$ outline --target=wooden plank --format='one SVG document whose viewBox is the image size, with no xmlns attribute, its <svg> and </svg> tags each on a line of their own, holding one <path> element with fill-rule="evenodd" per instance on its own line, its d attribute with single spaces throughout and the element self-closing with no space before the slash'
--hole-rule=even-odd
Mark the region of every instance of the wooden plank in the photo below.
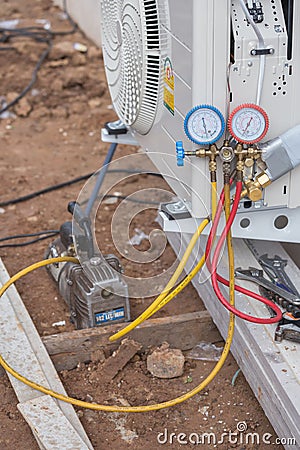
<svg viewBox="0 0 300 450">
<path fill-rule="evenodd" d="M 68 450 L 88 450 L 87 446 L 83 441 L 67 419 L 62 413 L 56 402 L 50 396 L 40 396 L 40 397 L 33 399 L 18 405 L 18 408 L 32 430 L 33 430 L 37 440 L 43 446 L 42 448 L 46 450 L 55 450 L 59 449 Z"/>
<path fill-rule="evenodd" d="M 210 342 L 215 342 L 220 341 L 221 337 L 210 316 L 207 311 L 199 311 L 194 313 L 190 313 L 169 317 L 150 319 L 143 323 L 129 334 L 131 338 L 142 344 L 143 351 L 148 347 L 161 345 L 162 342 L 167 341 L 171 347 L 183 350 L 191 349 L 195 345 L 201 341 Z M 124 324 L 111 324 L 113 325 L 90 329 L 78 330 L 71 332 L 67 332 L 43 337 L 42 339 L 45 346 L 54 363 L 57 370 L 72 369 L 80 362 L 86 362 L 91 360 L 92 353 L 102 348 L 108 348 L 112 351 L 118 348 L 120 342 L 109 342 L 108 338 L 120 329 L 124 327 Z"/>
<path fill-rule="evenodd" d="M 15 287 L 11 286 L 1 299 L 0 345 L 0 352 L 11 366 L 24 376 L 63 394 L 67 394 L 66 393 L 50 358 L 32 321 Z M 76 414 L 72 405 L 62 402 L 58 402 L 62 417 L 66 417 L 88 448 L 92 449 L 92 446 L 87 436 L 83 427 Z M 38 398 L 42 395 L 39 391 L 34 390 L 17 380 L 13 376 L 9 375 L 10 380 L 20 404 Z M 3 263 L 0 258 L 0 284 L 2 285 L 10 278 Z"/>
<path fill-rule="evenodd" d="M 295 438 L 299 446 L 300 440 L 300 432 L 299 428 L 300 412 L 300 345 L 296 343 L 285 341 L 281 344 L 275 343 L 273 338 L 276 325 L 258 325 L 237 319 L 233 344 L 231 348 L 232 353 L 242 370 L 248 382 L 275 430 L 280 438 Z M 211 286 L 209 274 L 205 268 L 200 276 L 194 278 L 193 283 L 223 337 L 227 336 L 228 313 L 216 298 Z M 300 271 L 288 256 L 279 243 L 273 242 L 252 241 L 254 247 L 258 249 L 257 253 L 261 255 L 265 253 L 272 257 L 276 254 L 289 261 L 287 272 L 299 291 L 300 289 Z M 234 239 L 235 255 L 235 266 L 246 268 L 250 266 L 261 267 L 242 239 Z M 263 317 L 269 317 L 269 312 L 263 304 L 247 298 L 241 294 L 236 294 L 237 307 L 251 315 Z M 175 233 L 168 233 L 168 240 L 176 252 L 181 247 L 186 246 L 190 236 L 179 236 Z M 217 269 L 223 276 L 227 276 L 228 272 L 227 256 L 225 251 Z M 257 292 L 257 289 L 253 283 L 238 283 Z M 296 446 L 288 444 L 284 447 L 288 450 L 293 450 Z M 205 237 L 201 240 L 202 252 L 206 243 Z M 228 294 L 225 288 L 223 293 Z M 188 264 L 187 271 L 191 269 Z M 199 256 L 200 252 L 195 257 Z"/>
</svg>

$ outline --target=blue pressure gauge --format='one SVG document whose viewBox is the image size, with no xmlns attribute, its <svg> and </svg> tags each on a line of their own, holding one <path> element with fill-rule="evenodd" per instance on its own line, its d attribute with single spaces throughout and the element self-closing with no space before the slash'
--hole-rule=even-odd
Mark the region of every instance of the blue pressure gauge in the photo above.
<svg viewBox="0 0 300 450">
<path fill-rule="evenodd" d="M 221 112 L 214 106 L 203 104 L 195 107 L 189 111 L 185 118 L 184 125 L 184 129 L 187 136 L 191 141 L 199 145 L 206 145 L 213 144 L 221 138 L 225 129 L 225 121 Z"/>
</svg>

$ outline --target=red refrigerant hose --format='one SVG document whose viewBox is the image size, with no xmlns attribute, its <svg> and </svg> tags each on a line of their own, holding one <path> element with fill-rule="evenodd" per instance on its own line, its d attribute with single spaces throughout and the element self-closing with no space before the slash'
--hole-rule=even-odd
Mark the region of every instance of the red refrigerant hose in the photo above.
<svg viewBox="0 0 300 450">
<path fill-rule="evenodd" d="M 261 324 L 269 324 L 279 322 L 282 318 L 282 313 L 279 307 L 271 301 L 254 292 L 239 286 L 235 285 L 235 290 L 255 299 L 270 307 L 276 315 L 270 318 L 257 318 L 242 312 L 238 310 L 230 304 L 223 295 L 220 290 L 218 282 L 220 282 L 228 287 L 230 282 L 217 273 L 217 265 L 220 253 L 227 235 L 231 227 L 236 215 L 242 189 L 242 182 L 238 181 L 236 184 L 236 190 L 235 197 L 230 215 L 218 242 L 216 248 L 213 258 L 212 263 L 210 263 L 210 254 L 224 204 L 224 191 L 222 191 L 218 205 L 216 215 L 208 239 L 206 249 L 206 264 L 211 273 L 212 284 L 215 292 L 218 298 L 225 307 L 234 314 L 239 317 L 250 322 Z"/>
</svg>

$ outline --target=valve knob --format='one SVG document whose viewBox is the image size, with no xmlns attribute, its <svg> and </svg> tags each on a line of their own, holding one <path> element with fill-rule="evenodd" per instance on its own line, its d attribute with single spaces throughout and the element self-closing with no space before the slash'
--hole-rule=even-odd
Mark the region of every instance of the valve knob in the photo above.
<svg viewBox="0 0 300 450">
<path fill-rule="evenodd" d="M 261 200 L 263 195 L 262 191 L 263 190 L 253 184 L 248 187 L 248 196 L 251 201 L 255 202 Z"/>
<path fill-rule="evenodd" d="M 184 166 L 185 150 L 184 152 L 183 143 L 182 141 L 177 141 L 176 144 L 176 150 L 177 162 L 177 166 L 182 167 Z"/>
</svg>

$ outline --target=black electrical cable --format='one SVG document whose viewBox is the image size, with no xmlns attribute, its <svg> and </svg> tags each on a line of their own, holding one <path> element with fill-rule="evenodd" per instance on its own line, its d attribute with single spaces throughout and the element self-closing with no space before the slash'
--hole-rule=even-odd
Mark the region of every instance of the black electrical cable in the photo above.
<svg viewBox="0 0 300 450">
<path fill-rule="evenodd" d="M 32 73 L 32 76 L 30 81 L 17 97 L 0 109 L 0 116 L 9 109 L 18 103 L 31 89 L 36 82 L 38 73 L 43 63 L 48 56 L 51 50 L 53 42 L 53 38 L 56 36 L 62 36 L 72 34 L 76 31 L 77 25 L 70 16 L 67 10 L 66 0 L 64 0 L 63 5 L 64 12 L 67 18 L 72 27 L 70 30 L 62 31 L 53 31 L 38 27 L 27 27 L 14 29 L 0 28 L 0 33 L 2 36 L 0 42 L 7 42 L 12 39 L 20 37 L 23 38 L 25 37 L 30 38 L 40 43 L 46 43 L 47 47 L 41 54 L 39 59 Z"/>
<path fill-rule="evenodd" d="M 24 202 L 26 201 L 47 193 L 69 186 L 76 183 L 87 179 L 94 174 L 92 173 L 94 172 L 75 178 L 71 180 L 54 185 L 48 187 L 20 197 L 1 202 L 0 203 L 0 207 L 4 207 L 10 205 L 19 203 Z"/>
<path fill-rule="evenodd" d="M 0 245 L 0 249 L 7 248 L 13 248 L 22 247 L 33 244 L 37 242 L 42 241 L 49 238 L 57 236 L 59 234 L 59 230 L 56 231 L 58 232 L 53 232 L 51 235 L 50 233 L 45 236 L 39 237 L 39 238 L 24 242 L 21 243 L 7 244 Z M 7 239 L 5 238 L 1 239 L 3 240 Z M 45 233 L 46 232 L 42 233 L 45 234 Z"/>
<path fill-rule="evenodd" d="M 22 247 L 33 244 L 40 241 L 56 236 L 60 233 L 59 230 L 50 230 L 36 233 L 26 234 L 6 237 L 0 239 L 0 242 L 6 241 L 14 239 L 40 235 L 47 234 L 47 235 L 33 240 L 22 243 L 12 244 L 1 244 L 0 249 L 7 248 L 11 248 Z M 124 196 L 118 195 L 105 195 L 102 199 L 109 198 L 114 198 L 140 204 L 147 204 L 156 206 L 160 206 L 160 202 L 151 201 L 145 200 L 140 200 Z"/>
<path fill-rule="evenodd" d="M 85 175 L 71 179 L 71 180 L 54 185 L 48 187 L 23 196 L 5 201 L 0 202 L 0 207 L 4 207 L 10 205 L 21 203 L 39 196 L 44 194 L 52 192 L 88 179 L 95 174 L 92 172 Z M 132 174 L 143 174 L 152 176 L 156 176 L 162 178 L 161 174 L 153 172 L 140 171 L 132 169 L 109 169 L 108 172 L 111 173 L 123 173 L 121 172 Z"/>
<path fill-rule="evenodd" d="M 59 232 L 59 230 L 45 230 L 47 231 L 43 231 L 32 233 L 22 234 L 14 235 L 2 238 L 0 238 L 0 242 L 5 242 L 3 241 L 11 240 L 28 237 L 34 237 L 43 235 L 48 234 L 58 234 Z"/>
<path fill-rule="evenodd" d="M 16 48 L 11 46 L 10 47 L 6 46 L 8 47 L 4 46 L 6 47 L 0 47 L 0 51 L 5 51 L 12 50 L 16 51 Z"/>
<path fill-rule="evenodd" d="M 50 41 L 47 48 L 47 49 L 43 51 L 33 71 L 31 80 L 30 81 L 27 86 L 23 89 L 19 95 L 0 110 L 0 116 L 9 109 L 18 103 L 31 89 L 35 83 L 37 79 L 37 75 L 43 63 L 49 54 L 52 47 L 52 43 Z"/>
<path fill-rule="evenodd" d="M 36 239 L 28 241 L 22 243 L 12 244 L 1 244 L 0 249 L 5 248 L 10 248 L 23 247 L 52 237 L 56 236 L 61 232 L 58 230 L 48 230 L 44 231 L 33 233 L 13 235 L 8 237 L 0 238 L 0 242 L 3 242 L 11 240 L 20 239 L 27 237 L 42 236 Z M 103 195 L 103 199 L 108 198 L 116 198 L 122 200 L 129 201 L 133 203 L 143 204 L 147 204 L 156 206 L 160 206 L 160 202 L 151 201 L 145 200 L 140 200 L 125 196 L 112 194 L 110 195 Z"/>
</svg>

